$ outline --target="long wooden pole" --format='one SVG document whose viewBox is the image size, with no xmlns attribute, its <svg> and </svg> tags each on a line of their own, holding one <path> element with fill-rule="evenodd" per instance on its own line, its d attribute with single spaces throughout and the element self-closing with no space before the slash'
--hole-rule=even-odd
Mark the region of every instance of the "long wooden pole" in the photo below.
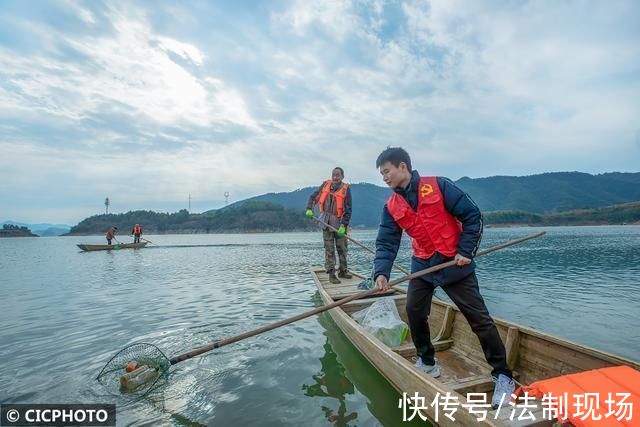
<svg viewBox="0 0 640 427">
<path fill-rule="evenodd" d="M 289 324 L 329 310 L 355 300 L 364 298 L 378 292 L 377 288 L 373 288 L 353 295 L 332 303 L 306 312 L 293 317 L 276 322 L 245 333 L 228 338 L 220 340 L 214 343 L 174 357 L 170 361 L 171 365 L 184 361 L 207 352 L 245 339 Z M 392 287 L 409 280 L 455 265 L 455 259 L 447 262 L 425 269 L 419 271 L 394 280 L 388 284 Z M 532 239 L 542 236 L 546 232 L 541 232 L 510 241 L 478 252 L 476 257 L 485 255 L 498 250 Z"/>
</svg>

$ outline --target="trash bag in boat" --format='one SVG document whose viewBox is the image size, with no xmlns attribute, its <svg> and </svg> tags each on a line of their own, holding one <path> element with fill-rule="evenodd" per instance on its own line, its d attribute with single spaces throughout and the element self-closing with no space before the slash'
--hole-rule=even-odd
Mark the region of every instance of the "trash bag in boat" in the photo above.
<svg viewBox="0 0 640 427">
<path fill-rule="evenodd" d="M 408 325 L 401 319 L 394 301 L 393 297 L 386 297 L 384 298 L 379 298 L 372 304 L 366 308 L 357 312 L 352 315 L 353 319 L 361 325 L 365 330 L 373 335 L 388 346 L 393 347 L 401 345 L 407 337 L 408 331 Z"/>
</svg>

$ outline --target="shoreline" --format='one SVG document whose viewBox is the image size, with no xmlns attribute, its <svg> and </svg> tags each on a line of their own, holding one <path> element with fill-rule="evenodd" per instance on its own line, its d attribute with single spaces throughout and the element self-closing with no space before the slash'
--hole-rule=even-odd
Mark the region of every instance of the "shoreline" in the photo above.
<svg viewBox="0 0 640 427">
<path fill-rule="evenodd" d="M 640 223 L 624 224 L 623 223 L 605 224 L 598 223 L 596 224 L 591 223 L 571 224 L 516 224 L 504 223 L 506 224 L 485 224 L 484 228 L 501 229 L 525 227 L 537 228 L 548 227 L 581 227 L 604 226 L 640 226 Z M 147 235 L 184 235 L 195 234 L 199 235 L 208 234 L 225 234 L 229 235 L 238 234 L 265 234 L 288 233 L 314 233 L 318 231 L 314 230 L 289 230 L 269 231 L 238 231 L 221 233 L 209 232 L 196 232 L 186 230 L 182 232 L 151 232 Z M 51 236 L 54 237 L 70 237 L 93 236 L 104 236 L 104 233 L 95 234 L 93 233 L 74 233 L 72 234 L 66 234 L 59 236 Z M 356 227 L 350 231 L 368 231 L 377 230 L 377 228 L 369 227 Z"/>
</svg>

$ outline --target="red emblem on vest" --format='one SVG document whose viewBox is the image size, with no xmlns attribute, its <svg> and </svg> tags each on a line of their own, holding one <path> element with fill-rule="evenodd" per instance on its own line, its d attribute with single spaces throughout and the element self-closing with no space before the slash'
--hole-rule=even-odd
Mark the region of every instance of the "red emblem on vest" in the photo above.
<svg viewBox="0 0 640 427">
<path fill-rule="evenodd" d="M 431 184 L 422 184 L 420 188 L 420 193 L 422 197 L 425 197 L 432 193 L 433 193 L 433 188 Z"/>
</svg>

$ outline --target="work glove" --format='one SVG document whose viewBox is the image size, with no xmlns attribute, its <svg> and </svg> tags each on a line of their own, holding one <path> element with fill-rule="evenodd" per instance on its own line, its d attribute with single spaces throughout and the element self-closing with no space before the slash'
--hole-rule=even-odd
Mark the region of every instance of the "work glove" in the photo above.
<svg viewBox="0 0 640 427">
<path fill-rule="evenodd" d="M 313 216 L 313 211 L 311 209 L 307 209 L 305 213 L 307 217 L 312 218 L 313 218 L 314 214 Z"/>
<path fill-rule="evenodd" d="M 346 232 L 344 224 L 341 224 L 337 232 L 337 236 L 340 237 L 344 237 L 346 234 Z"/>
</svg>

